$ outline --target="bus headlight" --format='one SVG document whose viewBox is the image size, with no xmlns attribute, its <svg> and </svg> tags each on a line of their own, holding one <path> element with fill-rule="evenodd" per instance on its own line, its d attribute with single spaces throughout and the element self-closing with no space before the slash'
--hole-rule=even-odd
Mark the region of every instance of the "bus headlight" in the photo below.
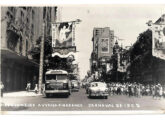
<svg viewBox="0 0 165 120">
<path fill-rule="evenodd" d="M 68 88 L 68 83 L 63 83 L 63 88 L 66 89 Z"/>
<path fill-rule="evenodd" d="M 50 88 L 50 85 L 48 84 L 44 86 L 47 88 Z"/>
<path fill-rule="evenodd" d="M 108 89 L 105 89 L 105 92 L 108 92 Z"/>
</svg>

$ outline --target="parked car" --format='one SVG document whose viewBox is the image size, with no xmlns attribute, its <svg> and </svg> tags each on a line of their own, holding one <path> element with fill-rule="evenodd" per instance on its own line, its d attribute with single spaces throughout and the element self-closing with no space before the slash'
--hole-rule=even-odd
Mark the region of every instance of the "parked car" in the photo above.
<svg viewBox="0 0 165 120">
<path fill-rule="evenodd" d="M 108 88 L 106 83 L 102 82 L 92 82 L 90 85 L 88 92 L 89 93 L 89 97 L 100 96 L 105 97 L 103 98 L 107 99 L 109 95 L 108 92 Z"/>
<path fill-rule="evenodd" d="M 71 87 L 72 91 L 79 91 L 80 87 L 79 82 L 76 80 L 71 80 Z"/>
</svg>

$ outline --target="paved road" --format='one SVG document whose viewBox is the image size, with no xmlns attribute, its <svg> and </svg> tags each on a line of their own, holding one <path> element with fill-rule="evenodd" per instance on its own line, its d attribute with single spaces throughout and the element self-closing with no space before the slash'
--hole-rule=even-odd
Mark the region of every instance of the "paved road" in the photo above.
<svg viewBox="0 0 165 120">
<path fill-rule="evenodd" d="M 94 99 L 89 98 L 84 89 L 80 89 L 80 91 L 78 92 L 73 92 L 69 98 L 67 98 L 60 96 L 55 96 L 50 98 L 46 98 L 43 96 L 39 96 L 15 97 L 4 97 L 1 102 L 2 104 L 2 111 L 50 111 L 99 111 L 106 110 L 104 111 L 113 110 L 165 110 L 165 99 L 158 100 L 154 100 L 151 96 L 146 96 L 141 98 L 137 98 L 135 97 L 129 98 L 128 96 L 122 95 L 109 96 L 109 98 L 108 99 L 98 98 L 92 98 Z"/>
</svg>

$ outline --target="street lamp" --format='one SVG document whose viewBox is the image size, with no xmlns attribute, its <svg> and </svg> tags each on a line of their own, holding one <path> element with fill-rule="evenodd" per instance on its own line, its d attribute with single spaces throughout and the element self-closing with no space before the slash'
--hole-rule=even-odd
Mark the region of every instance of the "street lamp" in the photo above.
<svg viewBox="0 0 165 120">
<path fill-rule="evenodd" d="M 79 19 L 76 19 L 75 23 L 76 22 L 78 24 L 83 21 Z"/>
<path fill-rule="evenodd" d="M 83 21 L 81 19 L 77 19 L 73 21 L 69 21 L 57 22 L 51 24 L 55 24 L 66 23 L 64 22 L 69 23 L 74 23 L 78 24 Z"/>
</svg>

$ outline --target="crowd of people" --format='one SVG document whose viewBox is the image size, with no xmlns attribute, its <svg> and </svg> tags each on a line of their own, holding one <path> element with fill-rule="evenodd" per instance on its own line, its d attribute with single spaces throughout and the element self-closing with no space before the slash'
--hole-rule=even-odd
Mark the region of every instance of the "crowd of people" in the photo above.
<svg viewBox="0 0 165 120">
<path fill-rule="evenodd" d="M 148 96 L 152 96 L 154 100 L 155 99 L 158 99 L 165 98 L 165 85 L 157 84 L 151 84 L 153 85 L 148 84 L 146 85 L 138 83 L 107 83 L 107 85 L 109 89 L 109 93 L 111 96 L 114 95 L 128 95 L 130 97 L 134 96 L 137 97 Z"/>
</svg>

